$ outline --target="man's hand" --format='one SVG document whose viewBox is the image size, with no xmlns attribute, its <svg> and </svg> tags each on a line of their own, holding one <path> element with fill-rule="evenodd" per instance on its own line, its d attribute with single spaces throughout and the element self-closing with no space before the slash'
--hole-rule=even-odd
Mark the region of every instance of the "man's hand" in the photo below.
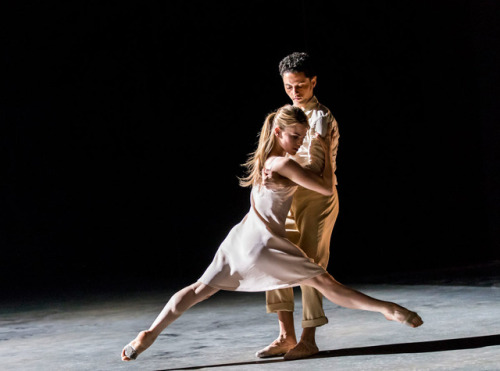
<svg viewBox="0 0 500 371">
<path fill-rule="evenodd" d="M 262 172 L 263 185 L 267 188 L 273 190 L 278 190 L 288 186 L 292 186 L 296 184 L 287 178 L 282 176 L 276 172 L 267 169 L 263 169 Z"/>
</svg>

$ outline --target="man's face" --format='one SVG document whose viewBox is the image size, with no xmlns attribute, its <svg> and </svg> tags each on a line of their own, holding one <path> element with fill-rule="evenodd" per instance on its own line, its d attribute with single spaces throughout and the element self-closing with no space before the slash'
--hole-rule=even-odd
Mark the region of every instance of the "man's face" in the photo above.
<svg viewBox="0 0 500 371">
<path fill-rule="evenodd" d="M 287 94 L 293 102 L 293 106 L 304 107 L 313 96 L 313 90 L 316 84 L 317 77 L 307 78 L 303 72 L 296 73 L 290 72 L 286 72 L 283 76 L 283 81 L 285 90 Z"/>
</svg>

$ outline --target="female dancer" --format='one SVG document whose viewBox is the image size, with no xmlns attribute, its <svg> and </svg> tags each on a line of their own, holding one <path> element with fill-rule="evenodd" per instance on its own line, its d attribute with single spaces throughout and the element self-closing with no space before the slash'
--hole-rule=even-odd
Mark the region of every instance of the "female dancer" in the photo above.
<svg viewBox="0 0 500 371">
<path fill-rule="evenodd" d="M 423 321 L 417 314 L 394 303 L 383 301 L 373 298 L 340 284 L 323 268 L 313 262 L 295 245 L 285 238 L 285 222 L 291 203 L 293 195 L 298 185 L 329 196 L 333 191 L 333 172 L 330 153 L 331 138 L 317 137 L 325 151 L 325 169 L 321 177 L 303 168 L 285 155 L 294 155 L 301 145 L 309 127 L 307 118 L 301 109 L 287 104 L 275 112 L 267 116 L 262 129 L 257 150 L 250 157 L 246 164 L 248 176 L 240 180 L 241 186 L 251 186 L 251 207 L 249 212 L 240 223 L 233 228 L 219 248 L 212 262 L 199 280 L 174 294 L 148 330 L 140 332 L 137 337 L 122 350 L 122 360 L 127 361 L 136 359 L 138 355 L 150 347 L 162 331 L 192 306 L 206 299 L 220 290 L 241 291 L 263 291 L 303 284 L 314 287 L 333 303 L 347 308 L 367 310 L 381 313 L 388 319 L 414 327 L 422 325 Z M 264 169 L 271 170 L 290 180 L 289 185 L 277 190 L 271 190 L 262 185 L 262 173 Z"/>
</svg>

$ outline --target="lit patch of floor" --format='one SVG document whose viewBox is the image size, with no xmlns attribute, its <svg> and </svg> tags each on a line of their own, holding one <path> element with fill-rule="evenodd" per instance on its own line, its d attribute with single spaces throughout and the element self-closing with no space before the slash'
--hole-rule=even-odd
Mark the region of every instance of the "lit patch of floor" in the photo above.
<svg viewBox="0 0 500 371">
<path fill-rule="evenodd" d="M 172 369 L 255 370 L 493 370 L 500 366 L 500 288 L 495 285 L 488 287 L 423 285 L 358 285 L 354 286 L 367 294 L 386 300 L 395 301 L 418 312 L 426 322 L 422 327 L 415 329 L 388 321 L 380 314 L 341 308 L 328 302 L 324 304 L 330 323 L 317 330 L 317 341 L 322 352 L 315 358 L 285 362 L 280 357 L 261 361 L 254 356 L 255 352 L 269 343 L 277 336 L 278 327 L 275 315 L 266 314 L 264 294 L 221 293 L 190 310 L 162 334 L 154 345 L 133 362 L 125 363 L 120 360 L 121 349 L 141 330 L 148 328 L 172 292 L 152 292 L 142 295 L 96 295 L 73 301 L 52 300 L 18 304 L 5 304 L 0 307 L 0 370 L 168 370 Z M 299 335 L 301 305 L 297 291 L 296 298 L 296 327 Z"/>
</svg>

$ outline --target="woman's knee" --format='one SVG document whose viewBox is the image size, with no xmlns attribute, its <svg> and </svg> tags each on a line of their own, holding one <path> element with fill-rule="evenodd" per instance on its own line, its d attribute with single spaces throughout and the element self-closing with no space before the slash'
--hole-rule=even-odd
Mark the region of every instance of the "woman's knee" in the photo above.
<svg viewBox="0 0 500 371">
<path fill-rule="evenodd" d="M 320 291 L 321 291 L 321 289 L 336 283 L 335 279 L 328 273 L 326 272 L 313 278 L 311 286 L 312 286 Z"/>
</svg>

